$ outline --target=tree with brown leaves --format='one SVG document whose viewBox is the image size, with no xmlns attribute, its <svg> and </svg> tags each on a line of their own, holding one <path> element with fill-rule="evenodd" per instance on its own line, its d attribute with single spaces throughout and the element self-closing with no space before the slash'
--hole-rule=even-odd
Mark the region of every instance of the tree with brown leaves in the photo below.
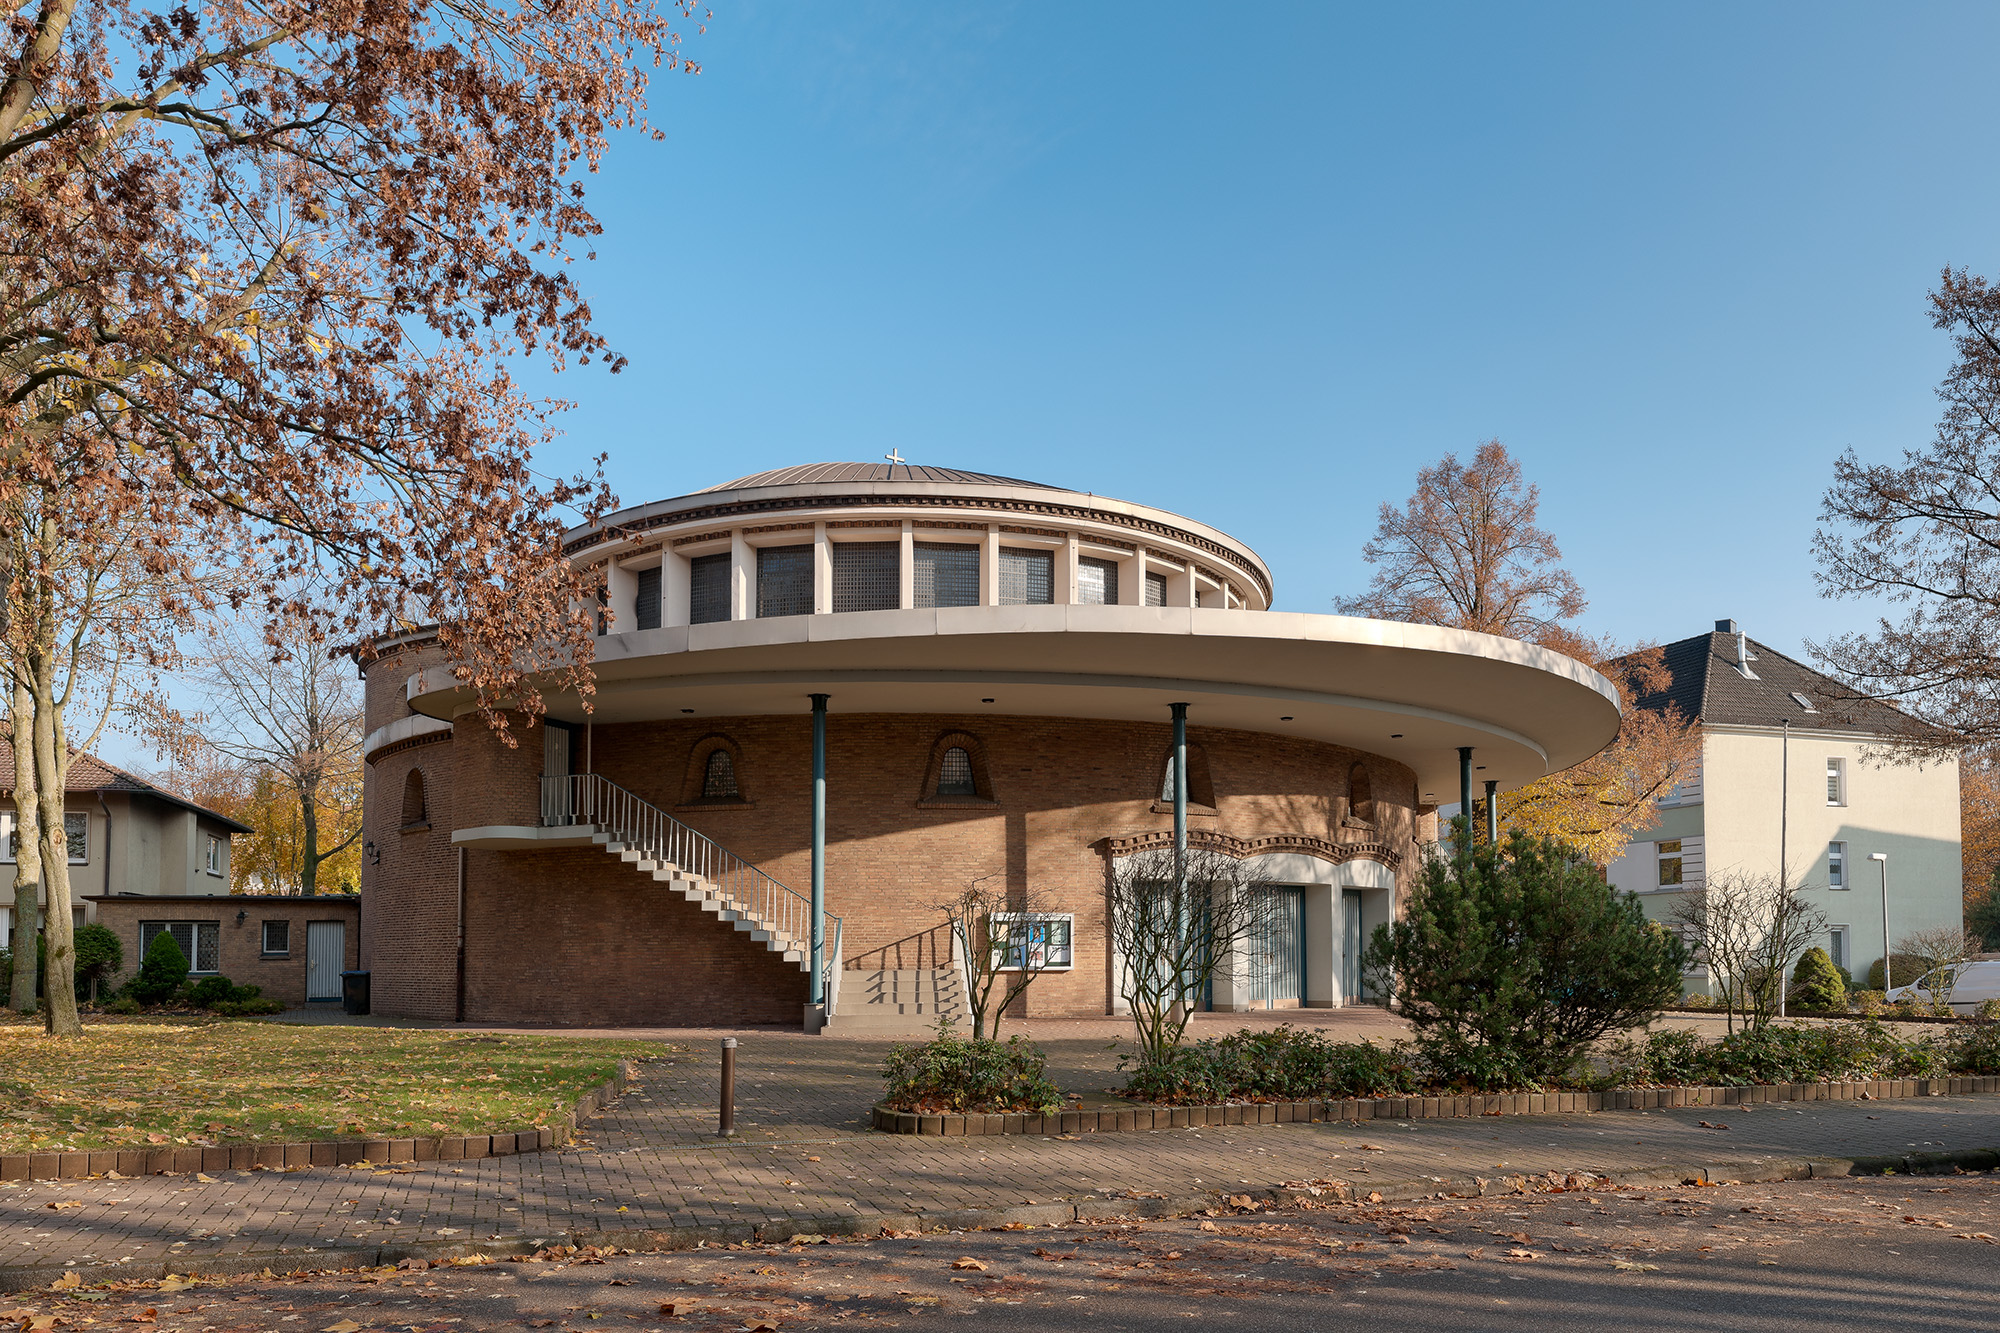
<svg viewBox="0 0 2000 1333">
<path fill-rule="evenodd" d="M 1469 466 L 1449 452 L 1439 464 L 1419 470 L 1416 490 L 1400 511 L 1385 501 L 1379 510 L 1377 531 L 1362 549 L 1365 561 L 1378 567 L 1365 594 L 1335 600 L 1342 614 L 1461 628 L 1532 641 L 1581 614 L 1587 605 L 1581 587 L 1563 566 L 1555 538 L 1536 524 L 1539 488 L 1524 482 L 1520 466 L 1497 438 L 1481 445 Z"/>
<path fill-rule="evenodd" d="M 1992 648 L 2000 639 L 2000 291 L 1983 277 L 1947 269 L 1930 299 L 1933 325 L 1951 335 L 1957 357 L 1937 390 L 1944 409 L 1929 446 L 1906 450 L 1900 463 L 1864 463 L 1851 448 L 1838 459 L 1814 542 L 1821 588 L 1830 596 L 1883 598 L 1906 609 L 1899 618 L 1879 617 L 1875 629 L 1809 645 L 1820 663 L 1864 696 L 1893 700 L 1925 725 L 1903 740 L 1912 754 L 1948 753 L 1963 744 L 2000 745 L 2000 659 Z"/>
<path fill-rule="evenodd" d="M 1540 494 L 1499 440 L 1482 445 L 1469 466 L 1452 455 L 1418 473 L 1417 489 L 1401 510 L 1385 503 L 1363 557 L 1379 567 L 1366 593 L 1337 601 L 1341 612 L 1497 634 L 1561 652 L 1599 670 L 1617 686 L 1626 705 L 1619 735 L 1609 747 L 1582 763 L 1501 796 L 1503 821 L 1531 836 L 1547 835 L 1572 844 L 1601 866 L 1618 856 L 1633 834 L 1653 821 L 1654 802 L 1693 772 L 1700 755 L 1699 727 L 1670 706 L 1659 711 L 1629 707 L 1632 700 L 1665 687 L 1664 662 L 1656 647 L 1627 648 L 1585 636 L 1568 624 L 1587 607 L 1582 587 L 1564 566 L 1554 536 L 1536 524 Z"/>
<path fill-rule="evenodd" d="M 421 0 L 214 0 L 196 9 L 102 0 L 46 0 L 8 9 L 0 136 L 0 504 L 60 505 L 63 544 L 107 534 L 157 581 L 167 617 L 201 608 L 206 565 L 222 552 L 241 552 L 265 581 L 234 596 L 271 620 L 306 619 L 326 638 L 356 640 L 425 619 L 493 725 L 539 710 L 543 685 L 589 691 L 591 577 L 562 556 L 560 532 L 610 507 L 600 471 L 551 481 L 530 463 L 558 404 L 526 402 L 506 370 L 510 356 L 540 355 L 553 367 L 619 362 L 598 333 L 567 267 L 598 229 L 580 188 L 618 129 L 643 130 L 651 71 L 686 67 L 673 24 L 651 4 L 585 0 L 561 6 Z M 33 754 L 42 800 L 58 799 L 65 740 L 36 715 Z M 65 627 L 36 617 L 4 627 L 17 660 L 56 652 Z M 0 566 L 0 605 L 39 606 L 22 565 Z M 68 919 L 65 876 L 45 864 L 50 926 Z M 52 948 L 49 993 L 69 993 L 66 965 Z M 278 589 L 316 584 L 324 600 L 291 597 Z"/>
</svg>

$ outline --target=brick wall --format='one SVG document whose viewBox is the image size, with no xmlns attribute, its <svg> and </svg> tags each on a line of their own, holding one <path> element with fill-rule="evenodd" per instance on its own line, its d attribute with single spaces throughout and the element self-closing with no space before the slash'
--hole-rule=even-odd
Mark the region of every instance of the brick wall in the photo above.
<svg viewBox="0 0 2000 1333">
<path fill-rule="evenodd" d="M 240 985 L 258 985 L 265 995 L 294 1006 L 306 1002 L 308 922 L 338 920 L 345 925 L 345 970 L 360 965 L 359 903 L 352 897 L 291 897 L 241 896 L 151 897 L 95 897 L 96 921 L 117 933 L 124 945 L 124 977 L 136 973 L 143 957 L 139 939 L 141 922 L 219 922 L 220 974 Z M 264 920 L 289 920 L 289 953 L 282 957 L 266 957 L 261 950 Z M 248 914 L 240 926 L 236 919 L 238 911 Z"/>
</svg>

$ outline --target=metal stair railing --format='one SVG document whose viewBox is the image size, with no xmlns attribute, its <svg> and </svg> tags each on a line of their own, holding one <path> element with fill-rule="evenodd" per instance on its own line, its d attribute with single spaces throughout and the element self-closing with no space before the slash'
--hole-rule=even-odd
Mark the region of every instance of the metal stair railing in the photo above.
<svg viewBox="0 0 2000 1333">
<path fill-rule="evenodd" d="M 710 885 L 728 908 L 751 916 L 810 955 L 811 900 L 640 797 L 597 774 L 544 775 L 542 779 L 542 824 L 546 827 L 586 826 L 624 848 L 637 850 L 640 860 L 671 866 Z M 835 948 L 824 961 L 828 969 L 837 968 L 841 918 L 827 913 L 824 937 Z"/>
</svg>

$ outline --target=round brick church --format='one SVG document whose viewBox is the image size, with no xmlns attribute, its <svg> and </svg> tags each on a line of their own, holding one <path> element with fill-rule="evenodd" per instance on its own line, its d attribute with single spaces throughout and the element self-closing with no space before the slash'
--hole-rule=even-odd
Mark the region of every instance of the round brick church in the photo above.
<svg viewBox="0 0 2000 1333">
<path fill-rule="evenodd" d="M 1272 610 L 1272 574 L 1250 547 L 1202 523 L 1142 505 L 998 476 L 900 464 L 830 463 L 780 469 L 625 511 L 569 537 L 570 558 L 604 574 L 605 611 L 591 712 L 574 695 L 550 697 L 548 718 L 512 748 L 491 735 L 423 632 L 396 639 L 365 665 L 368 719 L 362 945 L 376 1012 L 439 1019 L 582 1025 L 798 1025 L 856 1032 L 922 1029 L 963 987 L 940 907 L 977 879 L 1041 910 L 1011 925 L 1050 965 L 1023 999 L 1027 1016 L 1103 1015 L 1119 1009 L 1105 907 L 1118 859 L 1174 837 L 1243 859 L 1255 892 L 1277 895 L 1269 936 L 1218 974 L 1209 1001 L 1218 1009 L 1338 1006 L 1364 997 L 1358 954 L 1368 932 L 1391 917 L 1437 816 L 1467 782 L 1511 788 L 1580 761 L 1611 740 L 1619 720 L 1612 686 L 1575 660 L 1508 639 L 1424 626 Z M 1175 782 L 1175 741 L 1186 747 L 1185 784 Z"/>
</svg>

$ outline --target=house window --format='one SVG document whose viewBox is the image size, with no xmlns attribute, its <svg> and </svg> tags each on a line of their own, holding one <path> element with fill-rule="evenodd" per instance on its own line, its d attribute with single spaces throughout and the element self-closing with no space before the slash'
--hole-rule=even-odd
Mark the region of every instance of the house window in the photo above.
<svg viewBox="0 0 2000 1333">
<path fill-rule="evenodd" d="M 1828 758 L 1826 770 L 1827 806 L 1832 807 L 1846 806 L 1847 802 L 1847 793 L 1845 783 L 1845 764 L 1843 759 Z"/>
<path fill-rule="evenodd" d="M 693 557 L 690 562 L 690 623 L 695 624 L 715 623 L 729 620 L 731 615 L 730 580 L 731 557 L 728 552 Z"/>
<path fill-rule="evenodd" d="M 1351 768 L 1349 778 L 1348 813 L 1350 818 L 1364 824 L 1374 824 L 1374 811 L 1371 780 L 1365 765 L 1356 762 Z"/>
<path fill-rule="evenodd" d="M 1680 840 L 1668 840 L 1655 843 L 1658 859 L 1658 884 L 1663 887 L 1680 886 L 1683 881 L 1683 867 L 1682 844 Z"/>
<path fill-rule="evenodd" d="M 661 624 L 661 590 L 662 570 L 658 566 L 637 571 L 637 587 L 635 607 L 635 627 L 639 630 L 659 629 Z"/>
<path fill-rule="evenodd" d="M 1000 602 L 1004 605 L 1040 605 L 1053 603 L 1053 553 L 1045 550 L 1003 547 L 1000 551 Z"/>
<path fill-rule="evenodd" d="M 1111 560 L 1085 557 L 1077 561 L 1077 603 L 1091 605 L 1115 605 L 1119 602 L 1117 562 Z"/>
<path fill-rule="evenodd" d="M 702 789 L 702 800 L 740 800 L 740 791 L 734 769 L 732 754 L 726 749 L 719 747 L 710 753 L 705 762 Z"/>
<path fill-rule="evenodd" d="M 814 610 L 814 548 L 810 545 L 759 548 L 757 554 L 757 615 L 761 618 L 807 614 Z"/>
<path fill-rule="evenodd" d="M 989 931 L 994 932 L 997 941 L 1004 938 L 1001 970 L 1017 971 L 1027 969 L 1061 971 L 1071 970 L 1073 963 L 1072 932 L 1073 915 L 1046 913 L 995 913 L 989 920 Z"/>
<path fill-rule="evenodd" d="M 1166 577 L 1163 573 L 1148 572 L 1144 574 L 1143 605 L 1151 607 L 1165 607 Z"/>
<path fill-rule="evenodd" d="M 979 549 L 978 545 L 918 542 L 914 544 L 914 606 L 921 608 L 976 606 L 980 600 Z"/>
<path fill-rule="evenodd" d="M 900 604 L 900 542 L 837 542 L 830 547 L 833 584 L 833 611 L 840 612 L 897 609 Z"/>
<path fill-rule="evenodd" d="M 1845 865 L 1847 844 L 1843 841 L 1834 841 L 1829 843 L 1828 854 L 1828 888 L 1834 890 L 1845 890 L 1850 887 L 1845 874 Z"/>
<path fill-rule="evenodd" d="M 65 813 L 64 821 L 69 864 L 76 865 L 89 864 L 89 816 L 84 813 Z"/>
<path fill-rule="evenodd" d="M 1845 925 L 1830 925 L 1829 932 L 1828 954 L 1834 964 L 1844 969 L 1849 967 L 1848 956 L 1849 927 Z"/>
<path fill-rule="evenodd" d="M 289 920 L 267 920 L 262 923 L 261 953 L 265 956 L 289 956 Z"/>
<path fill-rule="evenodd" d="M 219 922 L 142 922 L 140 926 L 140 955 L 142 959 L 153 938 L 163 932 L 170 935 L 190 963 L 190 973 L 219 973 Z"/>
<path fill-rule="evenodd" d="M 223 858 L 221 838 L 210 834 L 206 839 L 204 861 L 204 868 L 207 874 L 219 877 L 223 872 L 222 864 Z"/>
<path fill-rule="evenodd" d="M 977 790 L 970 755 L 966 748 L 953 746 L 945 751 L 941 762 L 936 794 L 941 797 L 959 796 L 963 797 L 976 796 Z"/>
</svg>

